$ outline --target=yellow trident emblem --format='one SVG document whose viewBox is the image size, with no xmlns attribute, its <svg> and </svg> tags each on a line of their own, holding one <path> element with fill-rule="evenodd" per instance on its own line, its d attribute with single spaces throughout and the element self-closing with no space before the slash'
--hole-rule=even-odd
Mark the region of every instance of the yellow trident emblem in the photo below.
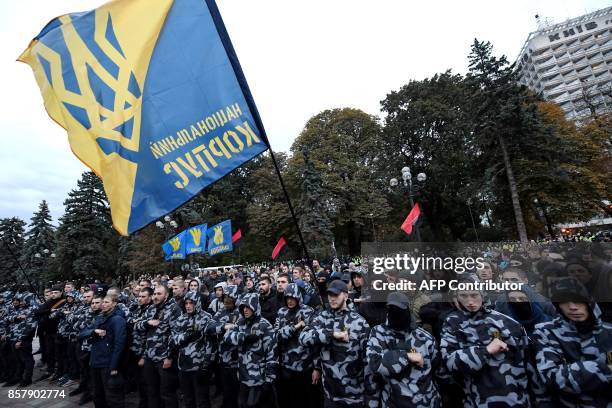
<svg viewBox="0 0 612 408">
<path fill-rule="evenodd" d="M 213 240 L 216 245 L 220 245 L 223 243 L 224 239 L 224 237 L 221 225 L 214 227 L 214 236 Z"/>
<path fill-rule="evenodd" d="M 177 237 L 172 238 L 169 242 L 173 249 L 173 252 L 177 252 L 180 247 L 180 239 Z"/>
<path fill-rule="evenodd" d="M 200 246 L 201 238 L 201 230 L 198 228 L 194 228 L 190 230 L 190 233 L 192 237 L 194 245 L 196 246 Z"/>
</svg>

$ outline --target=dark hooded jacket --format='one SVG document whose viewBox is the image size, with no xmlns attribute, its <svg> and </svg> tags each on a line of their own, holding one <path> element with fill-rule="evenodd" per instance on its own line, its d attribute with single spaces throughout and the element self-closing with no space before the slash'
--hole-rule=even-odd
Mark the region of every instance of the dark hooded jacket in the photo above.
<svg viewBox="0 0 612 408">
<path fill-rule="evenodd" d="M 407 329 L 391 327 L 388 320 L 383 324 L 375 326 L 372 330 L 368 340 L 366 353 L 369 367 L 371 371 L 382 378 L 382 386 L 381 399 L 382 407 L 389 408 L 427 408 L 440 406 L 440 397 L 433 378 L 438 368 L 440 358 L 433 335 L 417 327 L 413 319 Z M 421 368 L 411 363 L 406 356 L 410 352 L 416 352 L 422 354 L 425 365 Z M 409 307 L 406 312 L 410 315 Z"/>
<path fill-rule="evenodd" d="M 612 372 L 610 368 L 612 364 L 612 325 L 601 320 L 599 307 L 592 301 L 584 286 L 574 279 L 566 278 L 553 284 L 553 300 L 558 307 L 555 296 L 571 294 L 571 296 L 581 298 L 589 307 L 589 319 L 582 323 L 573 322 L 561 314 L 552 321 L 537 325 L 534 333 L 537 367 L 539 373 L 544 383 L 559 399 L 558 406 L 591 408 L 600 407 L 610 407 L 612 403 Z"/>
<path fill-rule="evenodd" d="M 249 387 L 275 383 L 278 358 L 276 350 L 276 343 L 272 325 L 262 317 L 257 294 L 244 294 L 241 299 L 238 306 L 242 317 L 238 320 L 233 328 L 225 333 L 223 341 L 237 347 L 239 351 L 238 377 L 240 382 Z M 248 307 L 254 311 L 252 318 L 244 318 L 244 307 Z"/>
<path fill-rule="evenodd" d="M 185 296 L 185 301 L 190 300 L 194 302 L 195 310 L 192 314 L 186 312 L 184 302 L 182 306 L 183 312 L 172 327 L 172 340 L 176 347 L 178 352 L 178 367 L 180 371 L 197 371 L 208 370 L 214 361 L 215 354 L 214 339 L 206 335 L 206 329 L 211 321 L 211 315 L 201 309 L 201 303 L 199 300 L 199 293 L 195 292 L 188 292 Z"/>
<path fill-rule="evenodd" d="M 227 296 L 234 300 L 236 306 L 230 311 L 225 308 L 225 307 L 217 312 L 212 318 L 212 322 L 208 325 L 206 330 L 208 335 L 216 337 L 218 348 L 219 357 L 223 366 L 230 368 L 238 368 L 238 348 L 222 340 L 225 333 L 224 326 L 229 323 L 234 324 L 239 320 L 240 314 L 238 306 L 238 289 L 236 285 L 228 285 L 223 288 L 223 297 Z"/>
<path fill-rule="evenodd" d="M 442 328 L 440 349 L 444 366 L 452 374 L 462 379 L 465 397 L 464 406 L 469 407 L 493 406 L 496 402 L 503 406 L 528 407 L 530 403 L 528 390 L 529 374 L 527 362 L 528 339 L 525 331 L 518 322 L 509 317 L 491 309 L 484 304 L 478 311 L 472 312 L 462 309 L 456 310 L 448 314 Z M 496 337 L 508 345 L 509 350 L 491 356 L 485 347 Z"/>
<path fill-rule="evenodd" d="M 510 302 L 508 296 L 510 292 L 505 292 L 499 297 L 495 304 L 495 310 L 512 318 L 521 324 L 530 337 L 537 324 L 551 321 L 557 315 L 556 311 L 552 316 L 544 311 L 545 303 L 538 301 L 535 296 L 537 293 L 531 288 L 525 285 L 521 291 L 529 298 L 529 302 L 517 303 Z M 554 308 L 550 302 L 546 301 L 550 306 Z"/>
<path fill-rule="evenodd" d="M 301 320 L 307 325 L 309 324 L 314 315 L 314 310 L 310 307 L 302 303 L 303 301 L 300 288 L 294 283 L 289 283 L 284 293 L 285 298 L 292 297 L 298 301 L 298 305 L 291 309 L 287 306 L 282 307 L 279 311 L 274 327 L 278 347 L 279 357 L 279 362 L 282 370 L 288 370 L 296 372 L 303 372 L 312 368 L 313 358 L 312 348 L 302 346 L 298 340 L 300 330 L 295 330 L 295 326 Z"/>
<path fill-rule="evenodd" d="M 341 310 L 335 310 L 327 309 L 318 314 L 300 334 L 299 339 L 300 344 L 306 347 L 317 347 L 320 351 L 319 355 L 325 394 L 328 399 L 338 404 L 364 404 L 366 398 L 365 393 L 366 363 L 365 348 L 370 329 L 369 325 L 363 317 L 347 307 Z M 348 331 L 349 335 L 349 342 L 344 342 L 334 339 L 333 332 Z"/>
</svg>

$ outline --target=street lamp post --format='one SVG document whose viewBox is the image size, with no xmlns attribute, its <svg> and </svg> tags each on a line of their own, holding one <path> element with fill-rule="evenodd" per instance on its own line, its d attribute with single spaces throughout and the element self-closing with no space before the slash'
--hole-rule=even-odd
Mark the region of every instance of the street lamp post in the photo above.
<svg viewBox="0 0 612 408">
<path fill-rule="evenodd" d="M 45 248 L 40 252 L 34 253 L 34 257 L 42 262 L 43 268 L 45 275 L 48 273 L 49 260 L 55 258 L 56 254 L 52 252 L 49 249 Z M 37 282 L 38 290 L 42 292 L 42 280 L 40 275 L 36 277 Z"/>
<path fill-rule="evenodd" d="M 413 179 L 412 175 L 411 170 L 407 165 L 401 169 L 402 178 L 403 182 L 403 186 L 408 193 L 411 208 L 415 207 L 414 206 L 414 197 L 422 188 L 423 183 L 426 181 L 427 177 L 425 173 L 421 172 L 416 175 L 416 179 L 417 183 L 413 183 Z M 420 229 L 417 223 L 415 227 L 416 240 L 421 242 Z M 397 187 L 399 183 L 397 178 L 391 178 L 390 181 L 390 186 L 393 188 Z"/>
<path fill-rule="evenodd" d="M 170 239 L 175 234 L 178 227 L 178 223 L 169 216 L 167 214 L 162 220 L 158 220 L 155 224 L 158 229 L 163 233 L 166 241 Z M 171 259 L 171 268 L 173 273 L 175 269 L 174 266 L 174 259 Z"/>
</svg>

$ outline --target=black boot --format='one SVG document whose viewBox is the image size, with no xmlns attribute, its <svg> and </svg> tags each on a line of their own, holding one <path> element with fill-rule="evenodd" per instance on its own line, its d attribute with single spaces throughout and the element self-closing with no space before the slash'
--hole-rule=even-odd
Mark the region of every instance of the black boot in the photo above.
<svg viewBox="0 0 612 408">
<path fill-rule="evenodd" d="M 80 394 L 84 392 L 85 390 L 80 384 L 77 388 L 69 392 L 68 396 L 75 396 Z"/>
<path fill-rule="evenodd" d="M 25 379 L 21 381 L 19 385 L 21 387 L 27 387 L 32 384 L 32 380 L 30 379 Z"/>
<path fill-rule="evenodd" d="M 79 405 L 84 405 L 93 400 L 92 396 L 87 392 L 88 393 L 83 394 L 80 399 L 79 401 Z"/>
</svg>

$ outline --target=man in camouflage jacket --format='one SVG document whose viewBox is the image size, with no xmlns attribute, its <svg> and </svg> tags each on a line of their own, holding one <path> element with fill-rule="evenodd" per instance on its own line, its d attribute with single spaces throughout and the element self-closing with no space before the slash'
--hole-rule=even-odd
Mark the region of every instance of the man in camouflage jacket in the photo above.
<svg viewBox="0 0 612 408">
<path fill-rule="evenodd" d="M 76 310 L 78 305 L 76 301 L 77 297 L 77 292 L 73 290 L 65 294 L 66 301 L 59 307 L 50 313 L 50 319 L 59 319 L 56 341 L 56 351 L 57 369 L 56 376 L 61 376 L 57 380 L 60 385 L 66 382 L 78 379 L 78 374 L 79 370 L 74 350 L 71 346 L 73 341 L 76 341 L 78 334 L 70 323 L 68 317 L 72 315 Z"/>
<path fill-rule="evenodd" d="M 434 337 L 423 329 L 417 327 L 412 315 L 408 297 L 399 291 L 390 294 L 387 300 L 387 320 L 385 324 L 375 326 L 372 330 L 368 341 L 366 353 L 370 370 L 382 379 L 381 406 L 389 408 L 424 408 L 440 406 L 440 396 L 433 380 L 439 364 L 439 352 L 437 351 Z M 378 406 L 376 403 L 369 406 Z"/>
<path fill-rule="evenodd" d="M 465 396 L 464 407 L 489 407 L 493 406 L 530 407 L 528 387 L 527 356 L 528 340 L 524 329 L 514 320 L 483 305 L 484 297 L 480 291 L 457 291 L 456 298 L 458 309 L 448 314 L 442 328 L 440 349 L 445 368 L 462 382 Z"/>
<path fill-rule="evenodd" d="M 13 292 L 7 290 L 1 294 L 0 311 L 0 382 L 4 382 L 8 380 L 12 377 L 12 372 L 14 368 L 14 364 L 11 364 L 12 360 L 12 354 L 10 350 L 10 344 L 7 337 L 9 329 L 8 317 L 14 312 L 14 308 L 12 304 Z"/>
<path fill-rule="evenodd" d="M 560 315 L 552 321 L 536 325 L 534 334 L 536 353 L 537 370 L 553 398 L 551 406 L 592 408 L 599 407 L 612 407 L 612 325 L 601 320 L 601 312 L 581 283 L 573 278 L 566 278 L 554 282 L 552 289 L 552 300 Z"/>
<path fill-rule="evenodd" d="M 228 342 L 223 341 L 223 337 L 226 331 L 241 318 L 237 305 L 238 297 L 238 287 L 235 285 L 224 285 L 221 300 L 224 308 L 216 312 L 206 330 L 208 336 L 216 336 L 220 368 L 216 373 L 217 380 L 217 386 L 222 388 L 223 396 L 223 407 L 228 408 L 235 408 L 239 405 L 236 391 L 239 387 L 238 376 L 238 348 Z"/>
<path fill-rule="evenodd" d="M 148 315 L 155 314 L 149 309 L 155 309 L 152 299 L 154 290 L 149 287 L 144 287 L 139 291 L 138 300 L 138 307 L 131 309 L 127 321 L 128 331 L 131 335 L 129 350 L 132 359 L 129 362 L 129 368 L 132 372 L 139 394 L 139 408 L 147 408 L 147 386 L 144 374 L 145 352 L 146 330 L 137 330 L 138 323 L 144 321 Z M 140 323 L 140 327 L 147 325 Z"/>
<path fill-rule="evenodd" d="M 172 342 L 176 345 L 178 352 L 178 364 L 180 385 L 183 395 L 183 401 L 185 408 L 210 408 L 209 386 L 210 371 L 215 355 L 214 341 L 206 333 L 206 329 L 211 321 L 211 315 L 202 310 L 198 292 L 187 292 L 184 296 L 182 307 L 183 311 L 172 328 Z"/>
<path fill-rule="evenodd" d="M 13 374 L 12 381 L 13 385 L 18 384 L 22 387 L 29 386 L 32 382 L 32 375 L 34 364 L 34 360 L 32 354 L 32 342 L 36 329 L 37 323 L 33 313 L 35 306 L 36 299 L 34 294 L 30 293 L 21 293 L 15 297 L 19 302 L 14 313 L 10 319 L 11 326 L 8 336 L 12 351 L 15 355 L 17 365 Z"/>
<path fill-rule="evenodd" d="M 66 319 L 77 335 L 77 337 L 74 345 L 76 358 L 79 366 L 80 376 L 80 382 L 78 387 L 69 393 L 70 397 L 81 393 L 85 393 L 83 400 L 90 394 L 90 385 L 89 360 L 91 348 L 90 338 L 79 339 L 78 335 L 85 329 L 93 325 L 97 316 L 92 309 L 92 303 L 94 295 L 93 290 L 87 290 L 83 295 L 80 303 L 72 314 L 68 315 Z"/>
<path fill-rule="evenodd" d="M 296 283 L 289 283 L 284 291 L 285 306 L 279 310 L 274 327 L 279 355 L 279 378 L 277 383 L 279 406 L 311 407 L 311 397 L 316 395 L 316 391 L 311 389 L 314 353 L 313 348 L 304 346 L 298 342 L 300 332 L 305 326 L 309 325 L 314 315 L 314 310 L 309 306 L 303 304 L 302 294 L 300 289 Z"/>
<path fill-rule="evenodd" d="M 224 341 L 239 348 L 239 356 L 238 377 L 240 382 L 239 399 L 241 407 L 268 407 L 274 404 L 274 392 L 273 385 L 276 378 L 276 372 L 278 364 L 275 338 L 272 325 L 266 319 L 262 317 L 259 302 L 259 296 L 253 292 L 242 296 L 238 306 L 242 317 L 224 334 Z"/>
<path fill-rule="evenodd" d="M 175 303 L 169 295 L 169 290 L 166 286 L 158 285 L 155 289 L 153 297 L 154 307 L 149 309 L 142 319 L 135 323 L 135 329 L 145 333 L 144 352 L 144 372 L 148 396 L 148 408 L 160 408 L 162 400 L 164 408 L 177 408 L 178 404 L 176 392 L 178 384 L 178 372 L 176 362 L 176 349 L 171 337 L 172 315 Z"/>
<path fill-rule="evenodd" d="M 363 407 L 365 403 L 365 386 L 364 382 L 366 362 L 365 348 L 370 329 L 364 318 L 356 312 L 347 307 L 348 293 L 348 286 L 340 280 L 334 280 L 327 289 L 329 304 L 329 309 L 324 310 L 312 320 L 311 324 L 304 328 L 299 337 L 300 344 L 307 347 L 320 347 L 320 356 L 326 407 Z"/>
</svg>

